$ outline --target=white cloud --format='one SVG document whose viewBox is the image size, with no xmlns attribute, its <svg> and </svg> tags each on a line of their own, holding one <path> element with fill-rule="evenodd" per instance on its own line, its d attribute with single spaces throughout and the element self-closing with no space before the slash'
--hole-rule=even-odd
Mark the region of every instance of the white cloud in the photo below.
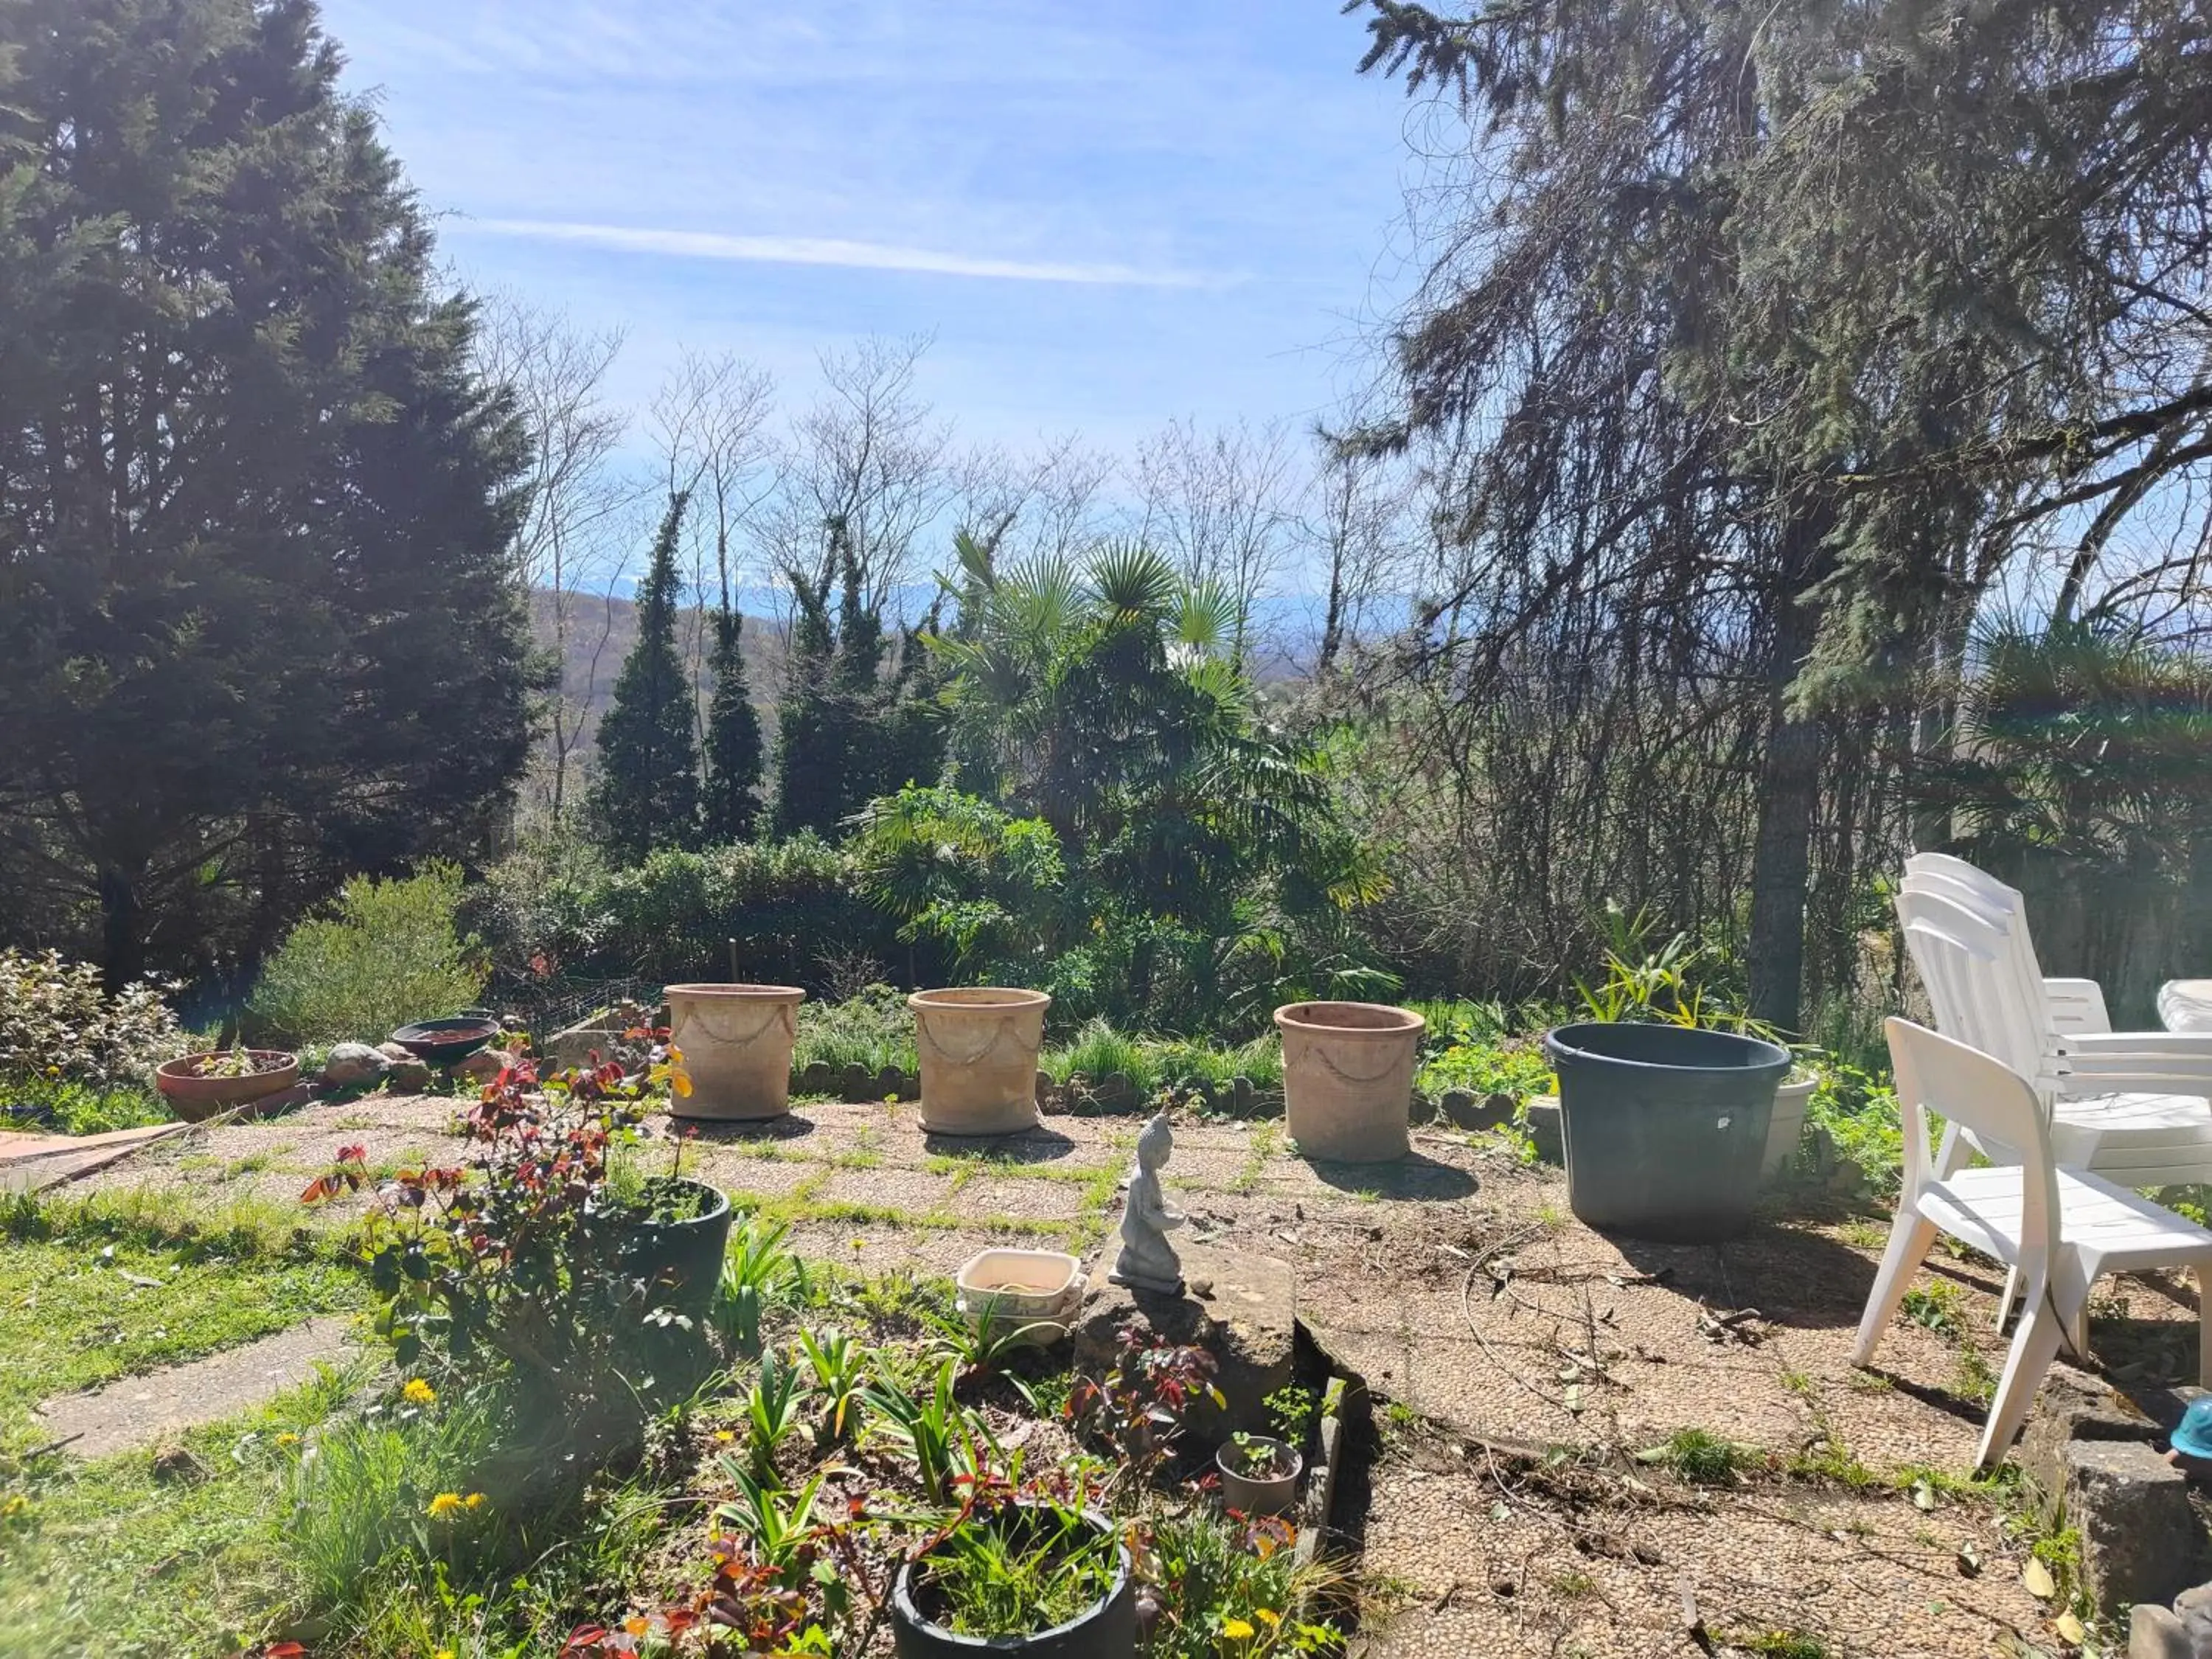
<svg viewBox="0 0 2212 1659">
<path fill-rule="evenodd" d="M 1190 273 L 1107 263 L 1019 260 L 840 239 L 782 235 L 741 235 L 530 219 L 489 218 L 453 221 L 447 231 L 472 230 L 489 234 L 684 258 L 846 267 L 1033 283 L 1185 289 L 1222 286 L 1222 280 Z"/>
</svg>

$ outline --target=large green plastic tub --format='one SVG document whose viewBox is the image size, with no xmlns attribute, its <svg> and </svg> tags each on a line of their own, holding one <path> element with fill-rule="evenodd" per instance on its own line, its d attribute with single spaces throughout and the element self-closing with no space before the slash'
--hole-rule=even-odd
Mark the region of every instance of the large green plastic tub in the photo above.
<svg viewBox="0 0 2212 1659">
<path fill-rule="evenodd" d="M 1735 1237 L 1747 1226 L 1757 1193 L 1776 1090 L 1791 1064 L 1788 1052 L 1774 1043 L 1729 1033 L 1651 1024 L 1593 1022 L 1561 1026 L 1547 1035 L 1544 1049 L 1558 1076 L 1571 1208 L 1580 1219 L 1595 1228 L 1662 1242 L 1711 1242 Z"/>
</svg>

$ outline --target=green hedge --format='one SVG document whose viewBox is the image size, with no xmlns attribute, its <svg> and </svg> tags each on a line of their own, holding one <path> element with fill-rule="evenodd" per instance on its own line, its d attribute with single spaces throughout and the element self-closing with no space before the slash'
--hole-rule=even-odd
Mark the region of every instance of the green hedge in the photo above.
<svg viewBox="0 0 2212 1659">
<path fill-rule="evenodd" d="M 570 981 L 629 975 L 661 983 L 729 978 L 731 939 L 736 939 L 738 971 L 748 981 L 800 984 L 815 992 L 939 969 L 934 956 L 898 940 L 896 921 L 872 906 L 860 891 L 853 858 L 810 834 L 782 842 L 733 844 L 698 852 L 662 851 L 636 867 L 555 875 L 526 892 L 507 884 L 489 927 L 497 936 L 501 969 L 518 975 L 551 973 Z"/>
</svg>

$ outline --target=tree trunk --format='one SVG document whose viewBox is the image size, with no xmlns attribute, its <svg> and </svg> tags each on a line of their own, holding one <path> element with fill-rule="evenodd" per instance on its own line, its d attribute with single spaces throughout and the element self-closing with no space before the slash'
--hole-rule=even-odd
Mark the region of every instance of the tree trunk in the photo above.
<svg viewBox="0 0 2212 1659">
<path fill-rule="evenodd" d="M 1768 668 L 1769 738 L 1762 768 L 1752 873 L 1747 966 L 1750 1014 L 1786 1035 L 1801 1031 L 1807 902 L 1810 883 L 1812 839 L 1817 808 L 1821 734 L 1818 719 L 1790 714 L 1785 696 L 1812 644 L 1816 622 L 1809 608 L 1787 591 L 1781 597 Z"/>
<path fill-rule="evenodd" d="M 101 966 L 104 987 L 111 996 L 144 975 L 144 946 L 142 909 L 136 884 L 131 877 L 112 866 L 102 866 L 98 878 L 103 939 Z"/>
</svg>

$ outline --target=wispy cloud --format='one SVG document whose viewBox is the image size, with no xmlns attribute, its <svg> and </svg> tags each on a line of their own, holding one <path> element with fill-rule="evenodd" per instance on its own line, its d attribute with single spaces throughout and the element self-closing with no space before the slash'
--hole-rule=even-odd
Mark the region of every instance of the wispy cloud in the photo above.
<svg viewBox="0 0 2212 1659">
<path fill-rule="evenodd" d="M 1152 270 L 1112 263 L 1020 260 L 842 239 L 777 235 L 743 235 L 529 219 L 492 218 L 455 222 L 453 229 L 471 229 L 494 235 L 583 246 L 613 251 L 694 259 L 843 267 L 1030 283 L 1179 289 L 1219 287 L 1223 279 L 1170 270 Z"/>
</svg>

